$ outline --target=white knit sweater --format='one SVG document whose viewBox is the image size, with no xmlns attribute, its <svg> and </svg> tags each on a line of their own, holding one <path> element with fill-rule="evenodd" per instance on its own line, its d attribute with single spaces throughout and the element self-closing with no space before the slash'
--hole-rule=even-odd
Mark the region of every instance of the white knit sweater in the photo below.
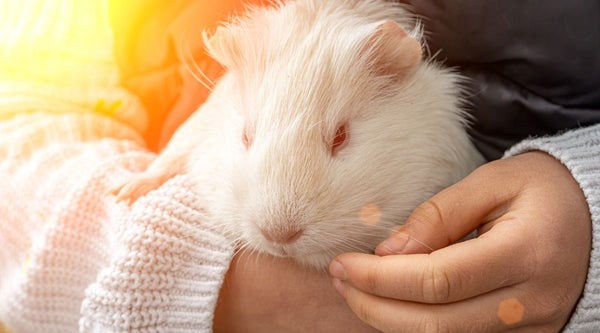
<svg viewBox="0 0 600 333">
<path fill-rule="evenodd" d="M 194 195 L 185 176 L 174 179 L 133 206 L 118 205 L 106 193 L 108 189 L 146 167 L 154 156 L 145 150 L 139 134 L 145 130 L 148 116 L 138 98 L 119 86 L 119 72 L 114 58 L 107 0 L 22 0 L 0 2 L 0 151 L 0 332 L 117 332 L 122 331 L 209 332 L 220 286 L 232 255 L 232 245 L 203 216 L 201 199 Z"/>
<path fill-rule="evenodd" d="M 223 277 L 228 267 L 233 249 L 229 241 L 218 232 L 203 215 L 201 199 L 194 195 L 185 176 L 175 178 L 160 189 L 141 199 L 130 209 L 104 193 L 114 184 L 132 176 L 132 172 L 145 168 L 153 157 L 126 136 L 134 137 L 135 133 L 111 119 L 90 115 L 59 115 L 36 114 L 22 116 L 0 123 L 0 150 L 16 150 L 24 157 L 0 159 L 0 295 L 0 319 L 12 332 L 123 332 L 138 331 L 171 332 L 211 332 L 214 309 Z M 47 145 L 28 150 L 28 137 L 44 137 Z M 98 133 L 86 129 L 101 127 L 106 131 Z"/>
<path fill-rule="evenodd" d="M 0 111 L 0 331 L 25 332 L 210 332 L 218 293 L 233 252 L 231 243 L 203 217 L 202 198 L 193 193 L 186 175 L 178 177 L 136 202 L 131 209 L 105 195 L 107 189 L 148 165 L 154 156 L 145 151 L 138 133 L 146 127 L 146 114 L 137 98 L 119 87 L 116 66 L 112 57 L 112 41 L 106 14 L 107 0 L 24 0 L 0 2 Z M 593 223 L 593 246 L 588 277 L 583 295 L 566 329 L 575 332 L 600 332 L 600 214 L 600 124 L 554 137 L 527 140 L 507 152 L 508 156 L 535 149 L 548 152 L 564 163 L 582 187 L 589 205 Z M 80 46 L 64 50 L 64 45 Z"/>
</svg>

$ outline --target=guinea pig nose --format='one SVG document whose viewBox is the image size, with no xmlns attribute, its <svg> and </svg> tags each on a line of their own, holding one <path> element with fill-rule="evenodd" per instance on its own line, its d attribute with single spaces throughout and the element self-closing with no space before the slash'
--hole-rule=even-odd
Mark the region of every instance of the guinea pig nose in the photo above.
<svg viewBox="0 0 600 333">
<path fill-rule="evenodd" d="M 287 244 L 292 243 L 298 239 L 303 233 L 304 229 L 295 229 L 280 231 L 270 231 L 260 228 L 262 235 L 268 240 L 272 242 L 283 244 Z"/>
</svg>

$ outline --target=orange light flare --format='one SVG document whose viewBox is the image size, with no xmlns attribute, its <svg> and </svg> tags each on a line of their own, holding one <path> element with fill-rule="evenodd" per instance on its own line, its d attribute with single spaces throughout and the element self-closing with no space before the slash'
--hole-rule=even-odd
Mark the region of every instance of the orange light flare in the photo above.
<svg viewBox="0 0 600 333">
<path fill-rule="evenodd" d="M 12 79 L 35 78 L 43 80 L 55 77 L 62 70 L 75 69 L 83 63 L 96 65 L 102 67 L 114 61 L 115 56 L 113 32 L 133 34 L 132 39 L 142 39 L 147 36 L 135 36 L 136 29 L 144 25 L 155 25 L 166 36 L 171 33 L 177 34 L 184 30 L 197 31 L 196 37 L 200 38 L 202 30 L 214 28 L 218 23 L 236 13 L 240 13 L 247 4 L 261 4 L 265 1 L 252 0 L 248 1 L 232 0 L 219 1 L 207 0 L 190 1 L 184 5 L 178 2 L 161 1 L 78 0 L 0 0 L 0 39 L 3 43 L 0 47 L 0 79 Z M 141 50 L 132 49 L 123 50 L 135 59 Z M 167 29 L 176 30 L 168 33 Z"/>
<path fill-rule="evenodd" d="M 364 224 L 373 226 L 379 224 L 381 219 L 381 210 L 378 205 L 374 204 L 373 202 L 362 207 L 359 214 L 362 222 Z"/>
</svg>

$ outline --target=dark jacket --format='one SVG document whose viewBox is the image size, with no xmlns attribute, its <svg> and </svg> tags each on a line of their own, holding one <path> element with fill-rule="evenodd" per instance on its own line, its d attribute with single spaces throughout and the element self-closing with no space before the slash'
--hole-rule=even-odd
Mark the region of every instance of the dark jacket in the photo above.
<svg viewBox="0 0 600 333">
<path fill-rule="evenodd" d="M 441 52 L 437 58 L 452 66 L 456 66 L 467 76 L 472 79 L 469 100 L 471 104 L 470 110 L 475 119 L 470 133 L 478 148 L 488 159 L 500 158 L 506 149 L 528 136 L 547 135 L 600 122 L 600 0 L 588 0 L 552 1 L 545 0 L 497 1 L 487 0 L 405 0 L 417 14 L 423 16 L 432 53 Z"/>
</svg>

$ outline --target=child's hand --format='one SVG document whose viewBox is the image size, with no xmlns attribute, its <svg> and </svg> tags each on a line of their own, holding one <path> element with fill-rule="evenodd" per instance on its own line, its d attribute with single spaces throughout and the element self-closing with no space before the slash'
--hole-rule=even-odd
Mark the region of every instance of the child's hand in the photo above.
<svg viewBox="0 0 600 333">
<path fill-rule="evenodd" d="M 330 265 L 330 274 L 335 277 L 334 284 L 356 314 L 364 321 L 385 332 L 429 332 L 498 331 L 514 328 L 525 328 L 537 331 L 558 331 L 567 321 L 582 291 L 588 266 L 591 244 L 591 221 L 585 197 L 567 169 L 558 161 L 546 153 L 534 152 L 484 165 L 460 182 L 439 193 L 416 209 L 399 232 L 380 244 L 376 251 L 379 256 L 351 253 L 339 255 Z M 479 229 L 480 237 L 465 242 L 455 243 L 474 229 Z"/>
<path fill-rule="evenodd" d="M 333 289 L 325 272 L 302 267 L 290 259 L 274 257 L 244 251 L 234 257 L 220 291 L 219 299 L 216 308 L 213 328 L 214 332 L 337 332 L 370 333 L 376 330 L 358 319 L 339 295 Z"/>
</svg>

